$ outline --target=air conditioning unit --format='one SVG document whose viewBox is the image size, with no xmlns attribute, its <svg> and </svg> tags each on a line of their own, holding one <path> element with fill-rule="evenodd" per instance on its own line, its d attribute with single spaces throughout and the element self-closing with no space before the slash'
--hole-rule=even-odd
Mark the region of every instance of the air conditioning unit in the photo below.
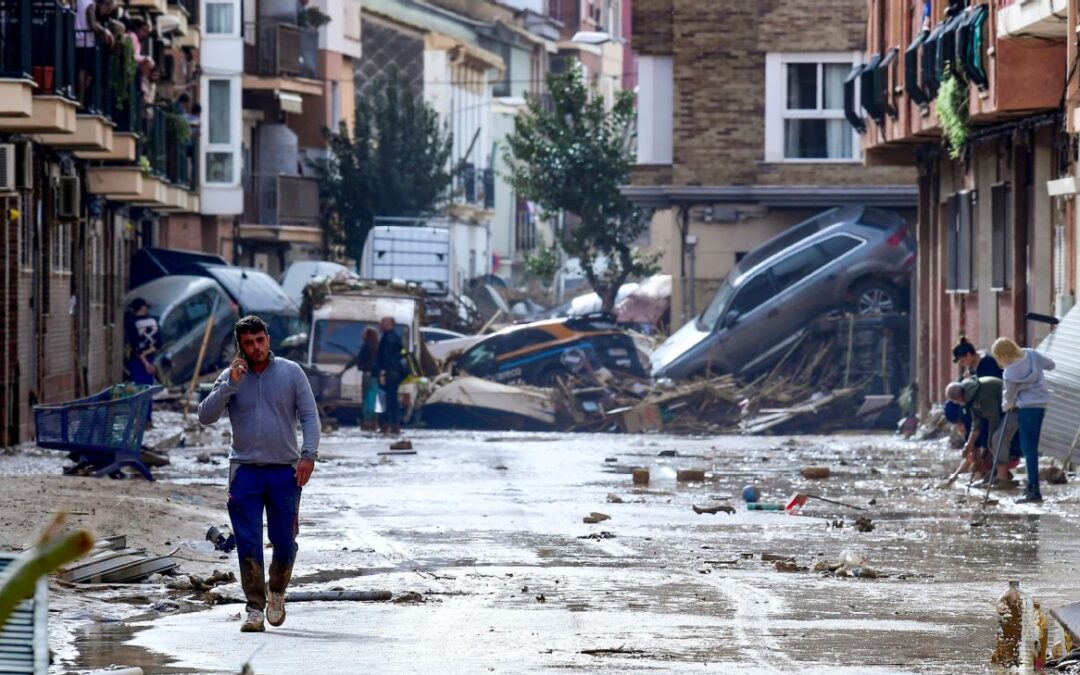
<svg viewBox="0 0 1080 675">
<path fill-rule="evenodd" d="M 16 164 L 15 169 L 15 184 L 17 189 L 22 190 L 33 190 L 33 170 L 34 166 L 33 159 L 33 144 L 29 141 L 24 141 L 16 144 L 15 160 Z"/>
<path fill-rule="evenodd" d="M 15 173 L 16 163 L 15 159 L 16 151 L 15 144 L 9 143 L 4 143 L 0 145 L 0 193 L 7 193 L 14 192 L 16 188 Z"/>
<path fill-rule="evenodd" d="M 78 176 L 62 176 L 59 180 L 58 200 L 56 214 L 59 219 L 68 220 L 75 220 L 80 217 L 81 205 L 81 185 Z"/>
</svg>

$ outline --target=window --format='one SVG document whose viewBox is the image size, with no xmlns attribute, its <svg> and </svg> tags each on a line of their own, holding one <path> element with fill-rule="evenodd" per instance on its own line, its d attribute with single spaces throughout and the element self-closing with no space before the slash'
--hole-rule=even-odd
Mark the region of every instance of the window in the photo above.
<svg viewBox="0 0 1080 675">
<path fill-rule="evenodd" d="M 1007 290 L 1010 286 L 1011 269 L 1013 264 L 1012 219 L 1012 202 L 1011 189 L 1008 183 L 993 185 L 991 189 L 992 209 L 992 226 L 991 241 L 992 273 L 991 285 L 993 290 Z"/>
<path fill-rule="evenodd" d="M 778 53 L 766 55 L 766 161 L 822 161 L 843 162 L 858 161 L 861 156 L 856 132 L 845 117 L 844 100 L 844 85 L 854 66 L 860 62 L 860 54 L 844 52 L 812 54 Z"/>
<path fill-rule="evenodd" d="M 750 280 L 737 294 L 729 310 L 737 312 L 739 316 L 745 316 L 773 297 L 773 286 L 769 274 L 762 273 Z"/>
<path fill-rule="evenodd" d="M 946 292 L 966 293 L 974 290 L 973 265 L 973 205 L 976 194 L 972 191 L 965 191 L 949 196 L 944 208 L 945 222 L 947 226 L 947 257 Z"/>
<path fill-rule="evenodd" d="M 206 5 L 206 17 L 205 21 L 206 31 L 208 35 L 230 35 L 234 34 L 234 5 L 231 3 L 209 2 Z"/>
<path fill-rule="evenodd" d="M 51 240 L 51 270 L 56 273 L 71 273 L 71 224 L 66 223 L 64 224 L 54 225 Z"/>
<path fill-rule="evenodd" d="M 33 256 L 34 225 L 34 208 L 32 200 L 29 194 L 24 194 L 20 197 L 19 236 L 19 266 L 22 271 L 29 272 L 33 270 Z"/>
<path fill-rule="evenodd" d="M 777 289 L 782 291 L 795 285 L 807 278 L 824 266 L 827 262 L 821 250 L 814 246 L 810 246 L 780 260 L 771 267 Z"/>
<path fill-rule="evenodd" d="M 207 153 L 206 180 L 209 183 L 229 183 L 233 182 L 233 153 L 229 152 L 211 152 Z"/>
<path fill-rule="evenodd" d="M 826 264 L 830 263 L 838 259 L 861 244 L 863 240 L 847 235 L 838 235 L 829 238 L 819 243 L 818 245 L 826 256 Z"/>
<path fill-rule="evenodd" d="M 209 110 L 209 144 L 229 144 L 231 136 L 231 84 L 229 80 L 210 80 L 208 84 Z"/>
</svg>

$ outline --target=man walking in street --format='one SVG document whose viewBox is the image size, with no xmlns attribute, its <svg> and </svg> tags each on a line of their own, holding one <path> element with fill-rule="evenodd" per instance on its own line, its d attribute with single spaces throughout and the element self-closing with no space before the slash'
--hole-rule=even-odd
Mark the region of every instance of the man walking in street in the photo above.
<svg viewBox="0 0 1080 675">
<path fill-rule="evenodd" d="M 238 320 L 234 330 L 238 352 L 230 367 L 217 378 L 213 390 L 199 406 L 199 422 L 206 426 L 215 423 L 227 408 L 233 432 L 230 465 L 228 509 L 236 538 L 242 587 L 247 601 L 247 616 L 241 627 L 241 632 L 263 632 L 263 616 L 274 627 L 285 621 L 285 592 L 290 580 L 297 550 L 298 512 L 301 494 L 314 469 L 321 427 L 314 397 L 305 373 L 295 362 L 275 357 L 270 350 L 270 339 L 265 322 L 253 315 Z M 273 551 L 268 584 L 264 574 L 263 541 L 263 510 L 267 516 L 267 532 Z M 303 444 L 298 449 L 296 433 L 297 418 L 302 428 Z"/>
<path fill-rule="evenodd" d="M 379 343 L 376 364 L 380 386 L 386 395 L 383 432 L 394 434 L 400 433 L 401 416 L 398 395 L 398 389 L 405 374 L 402 364 L 403 354 L 403 343 L 396 331 L 396 321 L 391 317 L 385 317 L 379 322 L 383 332 Z"/>
</svg>

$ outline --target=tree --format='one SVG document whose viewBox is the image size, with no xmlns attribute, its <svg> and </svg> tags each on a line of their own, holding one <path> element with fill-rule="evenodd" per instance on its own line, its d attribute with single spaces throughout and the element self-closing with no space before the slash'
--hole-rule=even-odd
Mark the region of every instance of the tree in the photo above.
<svg viewBox="0 0 1080 675">
<path fill-rule="evenodd" d="M 633 159 L 633 139 L 636 120 L 633 95 L 628 91 L 619 92 L 612 108 L 608 111 L 597 91 L 586 86 L 581 68 L 570 68 L 565 73 L 549 75 L 547 81 L 551 102 L 549 107 L 536 97 L 529 97 L 527 111 L 516 120 L 514 133 L 508 137 L 505 158 L 511 169 L 510 181 L 519 197 L 538 203 L 547 216 L 563 211 L 575 215 L 580 222 L 557 236 L 557 243 L 568 255 L 579 259 L 583 273 L 602 300 L 604 311 L 612 311 L 617 290 L 631 277 L 647 276 L 656 272 L 655 257 L 641 256 L 634 244 L 648 225 L 647 215 L 635 209 L 619 188 L 628 183 Z"/>
<path fill-rule="evenodd" d="M 329 149 L 328 158 L 314 164 L 318 178 L 328 233 L 332 239 L 343 242 L 350 256 L 360 261 L 365 242 L 377 216 L 388 217 L 417 217 L 433 213 L 449 187 L 456 169 L 449 167 L 452 137 L 440 122 L 438 113 L 409 86 L 392 75 L 376 82 L 368 96 L 358 98 L 352 129 L 343 121 L 336 132 L 325 128 Z"/>
</svg>

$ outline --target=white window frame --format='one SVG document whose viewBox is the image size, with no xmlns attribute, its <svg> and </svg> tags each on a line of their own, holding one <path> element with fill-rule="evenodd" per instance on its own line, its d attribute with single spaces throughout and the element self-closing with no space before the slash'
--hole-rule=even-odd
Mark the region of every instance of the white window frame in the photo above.
<svg viewBox="0 0 1080 675">
<path fill-rule="evenodd" d="M 204 0 L 201 16 L 205 18 L 203 20 L 206 25 L 203 32 L 203 37 L 222 38 L 239 38 L 241 33 L 240 18 L 240 10 L 239 3 L 234 0 Z M 230 32 L 210 32 L 208 20 L 209 16 L 209 5 L 226 5 L 230 7 L 232 24 Z"/>
<path fill-rule="evenodd" d="M 787 110 L 787 76 L 789 64 L 806 63 L 826 64 L 831 63 L 849 63 L 852 67 L 863 64 L 863 53 L 858 51 L 838 52 L 800 52 L 770 53 L 766 54 L 765 101 L 765 138 L 764 161 L 770 163 L 801 164 L 862 164 L 861 140 L 858 133 L 846 120 L 843 109 L 835 110 L 821 110 L 821 89 L 819 77 L 818 98 L 818 110 Z M 840 119 L 851 130 L 853 157 L 830 159 L 786 158 L 784 121 L 789 119 Z M 858 101 L 858 85 L 856 81 L 856 101 Z"/>
<path fill-rule="evenodd" d="M 204 101 L 202 126 L 204 131 L 201 137 L 203 143 L 201 168 L 202 174 L 202 185 L 210 187 L 223 187 L 238 186 L 240 169 L 239 148 L 241 132 L 238 122 L 239 116 L 237 112 L 242 104 L 240 97 L 241 89 L 239 78 L 235 76 L 214 77 L 203 77 L 201 101 Z M 210 125 L 211 105 L 210 96 L 211 82 L 226 82 L 229 86 L 229 137 L 226 143 L 211 143 Z M 227 181 L 209 181 L 209 155 L 218 153 L 232 155 L 232 174 Z"/>
</svg>

